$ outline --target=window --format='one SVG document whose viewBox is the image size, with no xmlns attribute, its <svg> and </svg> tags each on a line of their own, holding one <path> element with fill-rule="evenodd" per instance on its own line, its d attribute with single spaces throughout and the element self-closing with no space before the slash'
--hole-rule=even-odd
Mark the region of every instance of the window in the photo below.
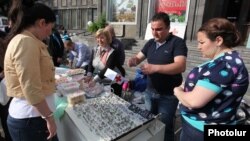
<svg viewBox="0 0 250 141">
<path fill-rule="evenodd" d="M 70 23 L 68 22 L 72 19 L 70 19 L 70 13 L 72 13 L 68 10 L 64 10 L 62 11 L 63 15 L 63 24 L 66 29 L 69 29 L 70 27 Z"/>
<path fill-rule="evenodd" d="M 63 6 L 67 6 L 67 0 L 61 0 L 62 7 Z"/>
<path fill-rule="evenodd" d="M 80 21 L 81 27 L 82 29 L 86 29 L 87 27 L 86 23 L 88 22 L 87 9 L 81 9 L 81 23 Z"/>
<path fill-rule="evenodd" d="M 72 24 L 71 28 L 72 26 L 72 29 L 77 29 L 81 28 L 77 26 L 79 26 L 78 22 L 80 17 L 79 18 L 78 13 L 76 9 L 73 9 L 71 12 L 71 17 L 70 21 L 72 21 L 71 25 Z"/>
<path fill-rule="evenodd" d="M 76 6 L 77 4 L 77 0 L 71 0 L 71 4 L 72 6 Z"/>
<path fill-rule="evenodd" d="M 93 0 L 93 4 L 97 4 L 98 2 L 98 0 Z"/>
<path fill-rule="evenodd" d="M 81 5 L 87 5 L 87 0 L 81 0 Z"/>
<path fill-rule="evenodd" d="M 88 21 L 96 21 L 97 19 L 97 9 L 95 8 L 89 8 L 88 11 Z"/>
<path fill-rule="evenodd" d="M 53 0 L 53 7 L 58 7 L 58 0 Z"/>
<path fill-rule="evenodd" d="M 107 17 L 108 15 L 108 21 L 115 24 L 115 23 L 120 24 L 136 24 L 137 18 L 138 4 L 138 0 L 109 0 L 108 3 L 108 12 Z"/>
</svg>

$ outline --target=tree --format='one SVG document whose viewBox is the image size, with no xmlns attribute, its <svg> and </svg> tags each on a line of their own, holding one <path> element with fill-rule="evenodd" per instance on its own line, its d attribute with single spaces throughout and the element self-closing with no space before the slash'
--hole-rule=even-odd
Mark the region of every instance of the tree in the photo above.
<svg viewBox="0 0 250 141">
<path fill-rule="evenodd" d="M 107 23 L 106 18 L 106 16 L 105 15 L 101 15 L 98 19 L 97 21 L 93 22 L 91 22 L 88 24 L 87 31 L 93 33 L 97 31 L 98 29 L 103 28 L 105 27 Z"/>
</svg>

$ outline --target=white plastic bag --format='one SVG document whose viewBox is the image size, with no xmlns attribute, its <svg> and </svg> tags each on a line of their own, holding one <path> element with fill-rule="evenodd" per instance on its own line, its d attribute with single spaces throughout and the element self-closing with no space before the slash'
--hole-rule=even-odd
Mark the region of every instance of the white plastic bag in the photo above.
<svg viewBox="0 0 250 141">
<path fill-rule="evenodd" d="M 5 83 L 5 79 L 2 79 L 1 83 L 0 84 L 0 102 L 2 105 L 6 105 L 8 102 L 10 98 L 10 97 L 7 96 L 6 87 Z"/>
</svg>

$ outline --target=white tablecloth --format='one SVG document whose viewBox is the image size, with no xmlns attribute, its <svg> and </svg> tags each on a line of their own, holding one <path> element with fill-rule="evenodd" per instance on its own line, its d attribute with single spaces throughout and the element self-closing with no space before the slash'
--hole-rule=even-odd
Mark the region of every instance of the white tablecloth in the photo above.
<svg viewBox="0 0 250 141">
<path fill-rule="evenodd" d="M 73 112 L 72 108 L 68 107 L 65 114 L 61 120 L 57 121 L 58 131 L 58 136 L 60 141 L 104 141 L 102 138 L 97 136 L 93 134 L 82 123 Z M 143 126 L 137 129 L 125 136 L 119 139 L 118 141 L 162 141 L 164 140 L 164 136 L 165 126 L 162 122 L 157 119 L 154 119 L 154 120 Z"/>
</svg>

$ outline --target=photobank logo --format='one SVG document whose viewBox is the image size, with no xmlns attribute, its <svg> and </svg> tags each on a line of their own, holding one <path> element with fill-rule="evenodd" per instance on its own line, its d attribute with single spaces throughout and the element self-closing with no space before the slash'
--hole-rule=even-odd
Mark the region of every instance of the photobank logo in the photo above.
<svg viewBox="0 0 250 141">
<path fill-rule="evenodd" d="M 228 139 L 237 139 L 241 141 L 249 141 L 250 137 L 250 125 L 205 125 L 204 132 L 204 141 L 212 141 L 212 140 L 225 138 Z"/>
</svg>

